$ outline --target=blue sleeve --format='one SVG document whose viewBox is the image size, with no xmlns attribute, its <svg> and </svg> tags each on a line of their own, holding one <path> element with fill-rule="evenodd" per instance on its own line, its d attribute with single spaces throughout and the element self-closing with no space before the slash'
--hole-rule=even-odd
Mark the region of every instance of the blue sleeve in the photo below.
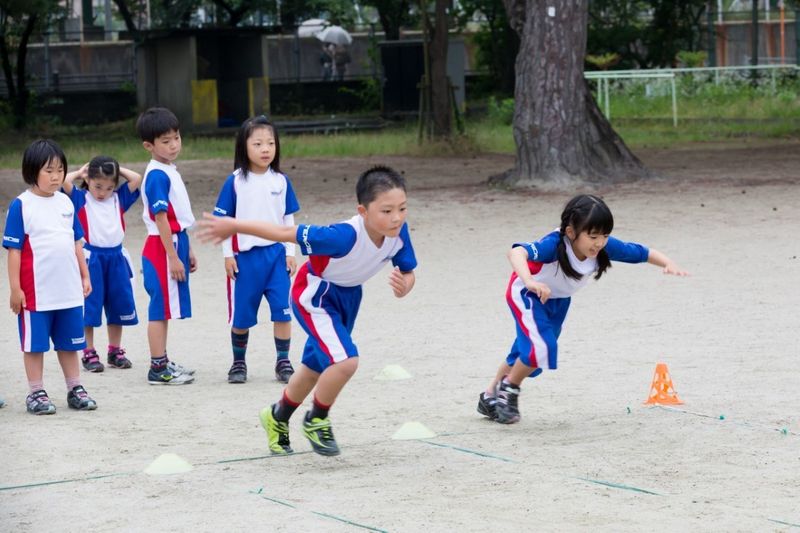
<svg viewBox="0 0 800 533">
<path fill-rule="evenodd" d="M 610 260 L 628 263 L 636 263 L 647 262 L 649 255 L 649 249 L 641 244 L 623 241 L 610 236 L 606 245 L 605 249 L 608 254 Z"/>
<path fill-rule="evenodd" d="M 72 191 L 69 196 L 72 203 L 76 210 L 80 210 L 86 203 L 85 196 L 88 192 L 85 190 L 75 186 L 73 186 Z M 64 192 L 63 187 L 61 192 Z"/>
<path fill-rule="evenodd" d="M 528 255 L 528 260 L 543 263 L 551 263 L 557 261 L 557 246 L 561 238 L 558 231 L 554 231 L 535 242 L 526 242 L 514 243 L 511 247 L 523 247 L 526 251 Z"/>
<path fill-rule="evenodd" d="M 222 216 L 235 217 L 236 213 L 236 194 L 234 184 L 235 176 L 230 174 L 224 183 L 218 197 L 214 211 L 214 216 Z"/>
<path fill-rule="evenodd" d="M 417 267 L 417 261 L 410 237 L 407 223 L 405 223 L 401 229 L 400 236 L 403 242 L 403 246 L 399 252 L 392 258 L 393 265 L 398 267 L 403 272 L 409 272 L 413 270 Z"/>
<path fill-rule="evenodd" d="M 306 225 L 299 225 L 296 234 L 296 239 L 303 255 L 324 255 L 334 257 L 342 257 L 351 251 L 356 241 L 356 231 L 350 224 L 340 223 L 326 226 Z"/>
<path fill-rule="evenodd" d="M 292 214 L 299 211 L 300 207 L 294 191 L 290 181 L 288 177 L 284 175 L 285 180 L 287 188 L 286 192 L 286 196 L 285 215 Z"/>
<path fill-rule="evenodd" d="M 3 248 L 22 249 L 24 243 L 25 235 L 24 223 L 22 215 L 22 203 L 20 199 L 16 197 L 9 206 L 3 238 Z"/>
<path fill-rule="evenodd" d="M 147 175 L 145 183 L 145 190 L 147 198 L 149 202 L 148 208 L 153 215 L 162 212 L 167 212 L 169 207 L 169 198 L 170 182 L 169 178 L 165 172 L 161 170 L 152 170 Z"/>
<path fill-rule="evenodd" d="M 140 190 L 138 189 L 132 192 L 130 190 L 127 183 L 124 183 L 116 190 L 123 212 L 127 212 L 136 202 L 140 196 Z"/>
<path fill-rule="evenodd" d="M 73 223 L 74 241 L 78 241 L 84 238 L 84 232 L 80 223 L 78 216 L 78 210 L 75 208 L 73 216 Z"/>
</svg>

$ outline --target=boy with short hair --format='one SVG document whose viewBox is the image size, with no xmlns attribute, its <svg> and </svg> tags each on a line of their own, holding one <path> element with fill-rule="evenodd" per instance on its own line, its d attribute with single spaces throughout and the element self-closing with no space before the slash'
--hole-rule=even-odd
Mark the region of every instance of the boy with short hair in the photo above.
<svg viewBox="0 0 800 533">
<path fill-rule="evenodd" d="M 145 149 L 153 156 L 146 169 L 141 188 L 141 195 L 144 203 L 143 218 L 148 234 L 142 252 L 142 261 L 144 285 L 150 299 L 148 311 L 148 337 L 151 359 L 147 382 L 153 385 L 177 385 L 192 383 L 194 371 L 168 360 L 166 349 L 169 319 L 191 318 L 191 304 L 189 288 L 189 273 L 197 270 L 197 262 L 190 245 L 187 230 L 195 221 L 186 187 L 174 164 L 181 150 L 181 141 L 178 118 L 169 110 L 162 107 L 155 107 L 142 112 L 137 121 L 136 128 Z"/>
</svg>

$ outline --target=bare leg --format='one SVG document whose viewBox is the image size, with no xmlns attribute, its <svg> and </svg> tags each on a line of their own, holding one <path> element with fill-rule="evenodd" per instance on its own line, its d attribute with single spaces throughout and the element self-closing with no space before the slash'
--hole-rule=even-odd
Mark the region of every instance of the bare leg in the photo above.
<svg viewBox="0 0 800 533">
<path fill-rule="evenodd" d="M 80 370 L 79 359 L 76 351 L 57 351 L 59 362 L 61 366 L 64 377 L 68 380 L 72 379 L 79 380 L 80 376 Z"/>
<path fill-rule="evenodd" d="M 320 375 L 315 392 L 316 397 L 321 403 L 332 406 L 342 389 L 357 370 L 358 364 L 358 357 L 350 357 L 344 361 L 339 362 L 330 366 Z"/>
<path fill-rule="evenodd" d="M 485 392 L 487 396 L 494 396 L 496 387 L 503 378 L 510 373 L 512 367 L 505 362 L 503 362 L 499 367 L 497 372 L 494 378 Z"/>
<path fill-rule="evenodd" d="M 86 344 L 86 350 L 90 350 L 95 348 L 94 343 L 94 327 L 86 327 L 84 328 Z"/>
<path fill-rule="evenodd" d="M 285 340 L 291 338 L 291 324 L 290 320 L 285 322 L 274 322 L 273 324 L 274 336 L 279 339 Z"/>
<path fill-rule="evenodd" d="M 233 327 L 231 329 L 232 333 L 239 335 L 241 335 L 245 334 L 249 332 L 249 329 L 240 329 Z"/>
<path fill-rule="evenodd" d="M 508 374 L 508 381 L 515 386 L 519 387 L 523 380 L 527 377 L 534 371 L 535 367 L 528 366 L 522 363 L 521 359 L 517 359 L 517 360 L 511 370 Z"/>
<path fill-rule="evenodd" d="M 109 324 L 107 327 L 108 335 L 108 344 L 117 347 L 121 346 L 122 330 L 122 325 L 113 325 Z"/>
<path fill-rule="evenodd" d="M 24 363 L 27 380 L 30 382 L 37 382 L 43 380 L 43 352 L 24 352 Z"/>
<path fill-rule="evenodd" d="M 284 391 L 289 400 L 298 404 L 302 403 L 317 383 L 322 375 L 301 364 L 299 369 L 291 377 Z"/>
<path fill-rule="evenodd" d="M 150 353 L 151 356 L 162 357 L 166 352 L 166 348 L 168 328 L 168 320 L 161 320 L 159 321 L 152 321 L 148 322 L 148 338 Z"/>
</svg>

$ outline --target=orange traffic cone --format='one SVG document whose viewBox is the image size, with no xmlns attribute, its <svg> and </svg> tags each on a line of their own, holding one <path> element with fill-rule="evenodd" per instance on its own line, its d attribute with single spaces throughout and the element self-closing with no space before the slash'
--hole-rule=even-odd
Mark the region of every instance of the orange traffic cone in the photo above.
<svg viewBox="0 0 800 533">
<path fill-rule="evenodd" d="M 678 397 L 674 389 L 672 381 L 669 375 L 666 363 L 658 363 L 656 367 L 653 380 L 651 385 L 650 394 L 645 404 L 676 405 L 684 404 Z"/>
</svg>

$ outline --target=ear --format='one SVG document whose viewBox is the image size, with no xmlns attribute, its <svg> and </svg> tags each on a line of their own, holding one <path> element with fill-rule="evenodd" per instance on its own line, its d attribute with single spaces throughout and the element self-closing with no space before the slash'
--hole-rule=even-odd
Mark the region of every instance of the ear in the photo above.
<svg viewBox="0 0 800 533">
<path fill-rule="evenodd" d="M 357 207 L 357 211 L 360 216 L 365 217 L 366 217 L 367 211 L 366 207 L 360 204 Z"/>
<path fill-rule="evenodd" d="M 569 241 L 573 241 L 577 238 L 576 237 L 575 231 L 572 225 L 568 225 L 566 229 L 566 236 L 571 240 Z"/>
<path fill-rule="evenodd" d="M 144 149 L 149 152 L 152 152 L 154 145 L 151 143 L 147 141 L 143 141 L 142 146 L 143 144 Z"/>
</svg>

